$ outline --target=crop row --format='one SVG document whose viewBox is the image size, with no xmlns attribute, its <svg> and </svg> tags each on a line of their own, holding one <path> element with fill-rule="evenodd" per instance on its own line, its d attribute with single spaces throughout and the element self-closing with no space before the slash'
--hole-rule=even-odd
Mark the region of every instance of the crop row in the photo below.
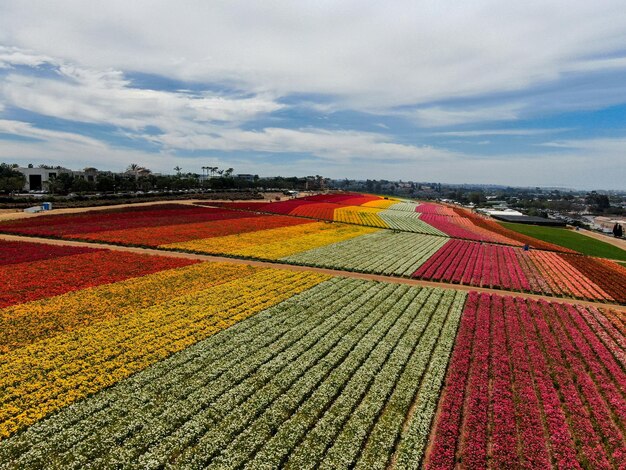
<svg viewBox="0 0 626 470">
<path fill-rule="evenodd" d="M 67 235 L 63 238 L 77 239 L 81 240 L 106 242 L 127 245 L 156 246 L 202 239 L 235 235 L 311 223 L 311 221 L 300 218 L 275 215 L 267 215 L 247 214 L 247 217 L 234 218 L 207 222 L 166 225 L 155 227 L 141 227 L 128 229 Z"/>
<path fill-rule="evenodd" d="M 67 253 L 63 256 L 0 266 L 0 308 L 90 287 L 122 280 L 191 264 L 198 261 L 185 259 L 151 256 L 140 254 L 102 250 L 78 250 L 76 255 Z M 23 249 L 28 252 L 37 244 L 19 242 Z M 40 253 L 38 246 L 35 253 Z M 40 245 L 46 247 L 50 245 Z"/>
<path fill-rule="evenodd" d="M 626 455 L 624 424 L 626 420 L 626 383 L 624 337 L 612 329 L 605 315 L 597 309 L 492 295 L 471 293 L 467 300 L 431 439 L 432 443 L 425 461 L 425 469 L 448 469 L 460 464 L 468 468 L 550 468 L 622 468 Z"/>
<path fill-rule="evenodd" d="M 202 239 L 160 246 L 162 248 L 216 254 L 273 260 L 318 247 L 372 233 L 375 229 L 351 225 L 315 222 L 305 224 L 220 237 Z"/>
<path fill-rule="evenodd" d="M 382 230 L 377 232 L 290 256 L 281 260 L 289 263 L 346 270 L 390 275 L 409 276 L 413 273 L 447 242 L 446 238 L 410 233 L 396 233 Z"/>
<path fill-rule="evenodd" d="M 417 208 L 419 204 L 416 203 L 403 201 L 404 202 L 400 202 L 396 203 L 389 207 L 390 210 L 408 212 L 415 213 Z"/>
<path fill-rule="evenodd" d="M 388 224 L 378 215 L 383 209 L 350 206 L 342 207 L 335 210 L 334 215 L 334 220 L 338 222 L 381 228 L 389 228 Z"/>
<path fill-rule="evenodd" d="M 606 292 L 615 299 L 626 303 L 626 268 L 608 260 L 597 258 L 566 254 L 559 255 L 586 276 L 591 279 Z"/>
<path fill-rule="evenodd" d="M 446 237 L 445 233 L 428 224 L 420 218 L 420 214 L 415 212 L 401 211 L 396 211 L 388 208 L 387 210 L 381 211 L 378 215 L 387 225 L 390 229 L 402 231 L 429 234 L 442 236 Z"/>
<path fill-rule="evenodd" d="M 136 374 L 33 425 L 21 433 L 0 442 L 1 468 L 49 466 L 72 468 L 134 465 L 145 469 L 162 467 L 253 468 L 333 468 L 353 466 L 357 468 L 385 468 L 393 460 L 404 468 L 415 467 L 422 457 L 466 295 L 447 291 L 335 278 L 312 288 L 200 342 Z"/>
<path fill-rule="evenodd" d="M 131 307 L 128 311 L 95 321 L 81 328 L 57 334 L 11 350 L 0 356 L 0 375 L 3 379 L 0 395 L 0 436 L 7 436 L 37 421 L 46 415 L 116 382 L 253 314 L 278 303 L 322 281 L 326 277 L 309 273 L 296 273 L 277 270 L 260 270 L 239 266 L 240 276 L 230 281 L 193 291 L 138 310 Z M 67 303 L 82 303 L 81 293 L 68 295 Z M 219 265 L 206 265 L 208 271 L 221 269 Z M 145 298 L 151 291 L 138 294 Z M 63 309 L 64 302 L 54 304 Z"/>
<path fill-rule="evenodd" d="M 89 233 L 129 229 L 143 227 L 155 227 L 232 219 L 249 216 L 245 213 L 216 208 L 178 204 L 162 204 L 130 208 L 106 210 L 94 210 L 81 213 L 45 216 L 0 222 L 0 232 L 57 237 Z"/>
<path fill-rule="evenodd" d="M 65 332 L 76 331 L 100 321 L 110 320 L 126 315 L 136 315 L 142 310 L 187 294 L 209 288 L 244 276 L 247 271 L 250 275 L 256 270 L 242 271 L 240 266 L 222 263 L 199 263 L 191 265 L 88 288 L 60 295 L 42 298 L 38 300 L 9 306 L 0 310 L 0 352 L 4 353 Z"/>
<path fill-rule="evenodd" d="M 525 291 L 578 298 L 626 302 L 620 283 L 624 275 L 613 272 L 621 268 L 603 264 L 590 258 L 576 256 L 576 263 L 556 253 L 535 250 L 527 251 L 514 247 L 484 244 L 459 240 L 450 240 L 414 273 L 412 277 L 484 287 L 491 287 Z M 582 265 L 587 263 L 593 266 L 586 274 L 577 269 L 577 265 Z M 606 285 L 611 284 L 614 289 L 606 290 L 599 286 L 602 282 Z"/>
<path fill-rule="evenodd" d="M 83 247 L 61 246 L 57 246 L 45 244 L 16 241 L 10 241 L 0 240 L 0 266 L 5 266 L 13 264 L 18 264 L 62 257 L 85 253 L 95 251 L 92 249 Z"/>
<path fill-rule="evenodd" d="M 444 216 L 454 216 L 455 214 L 454 210 L 450 207 L 439 204 L 429 203 L 422 203 L 416 206 L 415 211 L 422 214 L 426 214 Z"/>
</svg>

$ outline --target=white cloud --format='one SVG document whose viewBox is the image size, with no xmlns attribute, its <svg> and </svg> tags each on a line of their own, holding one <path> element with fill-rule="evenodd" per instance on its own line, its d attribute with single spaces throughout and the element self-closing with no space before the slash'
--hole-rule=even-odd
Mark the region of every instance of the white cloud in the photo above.
<svg viewBox="0 0 626 470">
<path fill-rule="evenodd" d="M 14 47 L 9 47 L 0 45 L 0 69 L 9 68 L 20 65 L 35 67 L 47 63 L 53 63 L 53 59 L 49 57 L 35 54 L 31 52 L 24 51 Z"/>
<path fill-rule="evenodd" d="M 252 2 L 248 1 L 210 2 L 189 0 L 176 9 L 166 0 L 136 1 L 111 0 L 102 2 L 32 0 L 27 2 L 4 2 L 0 22 L 0 42 L 38 51 L 92 68 L 134 70 L 191 80 L 234 83 L 246 89 L 281 95 L 294 92 L 331 94 L 354 108 L 371 109 L 521 89 L 551 81 L 573 71 L 622 68 L 620 60 L 593 60 L 623 50 L 626 26 L 622 0 L 605 0 L 601 2 L 550 0 L 517 3 L 494 0 L 478 0 L 470 2 L 413 1 L 381 2 L 354 0 L 342 2 Z"/>
<path fill-rule="evenodd" d="M 405 114 L 410 118 L 413 118 L 420 126 L 427 127 L 442 127 L 470 123 L 494 121 L 512 121 L 518 119 L 520 110 L 523 106 L 520 104 L 507 104 L 498 106 L 486 107 L 460 108 L 444 107 L 438 106 L 422 108 Z"/>
<path fill-rule="evenodd" d="M 104 147 L 103 143 L 97 140 L 78 134 L 74 133 L 37 128 L 26 122 L 0 119 L 0 133 L 47 141 L 51 140 L 56 141 L 72 142 L 78 144 L 93 147 Z"/>
<path fill-rule="evenodd" d="M 347 161 L 355 159 L 368 160 L 379 160 L 390 159 L 394 160 L 413 159 L 421 160 L 444 159 L 453 155 L 448 151 L 428 146 L 419 146 L 400 144 L 381 134 L 349 131 L 330 131 L 319 129 L 300 129 L 266 128 L 261 131 L 246 131 L 238 129 L 228 129 L 209 134 L 183 132 L 144 137 L 169 147 L 179 149 L 209 149 L 225 151 L 250 151 L 280 153 L 307 153 L 329 161 Z"/>
<path fill-rule="evenodd" d="M 564 132 L 572 130 L 571 128 L 549 128 L 545 129 L 487 129 L 467 131 L 449 131 L 432 133 L 433 135 L 442 136 L 465 137 L 476 137 L 493 135 L 496 136 L 530 136 L 541 135 Z"/>
<path fill-rule="evenodd" d="M 140 89 L 131 87 L 119 71 L 96 71 L 62 65 L 59 73 L 72 80 L 45 79 L 10 73 L 0 84 L 0 99 L 6 104 L 44 115 L 83 122 L 112 124 L 133 129 L 141 129 L 147 125 L 168 126 L 175 127 L 183 121 L 199 122 L 210 121 L 228 121 L 231 125 L 283 108 L 269 97 L 260 96 L 241 98 L 232 98 L 206 93 L 198 96 L 184 93 Z"/>
</svg>

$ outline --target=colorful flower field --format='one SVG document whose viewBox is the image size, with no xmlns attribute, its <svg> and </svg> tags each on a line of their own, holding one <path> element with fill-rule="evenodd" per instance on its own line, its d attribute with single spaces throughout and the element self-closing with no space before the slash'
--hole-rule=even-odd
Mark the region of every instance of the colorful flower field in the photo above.
<svg viewBox="0 0 626 470">
<path fill-rule="evenodd" d="M 186 263 L 178 259 L 138 255 L 135 259 L 122 258 L 124 264 L 151 266 L 151 270 L 135 270 L 134 277 L 105 283 L 63 293 L 48 292 L 48 296 L 4 307 L 0 311 L 3 335 L 0 347 L 0 437 L 7 437 L 38 421 L 43 417 L 109 386 L 250 316 L 324 281 L 326 277 L 317 274 L 255 268 L 248 266 L 213 263 Z M 92 270 L 104 267 L 105 261 L 92 260 Z M 158 263 L 163 258 L 170 266 Z"/>
<path fill-rule="evenodd" d="M 370 273 L 401 276 L 410 276 L 439 250 L 447 242 L 446 238 L 410 233 L 396 233 L 382 230 L 371 234 L 362 236 L 345 241 L 299 253 L 282 259 L 287 263 Z"/>
<path fill-rule="evenodd" d="M 195 263 L 197 261 L 177 258 L 154 257 L 148 255 L 86 248 L 68 247 L 60 247 L 35 243 L 0 241 L 0 250 L 3 254 L 19 250 L 19 258 L 6 260 L 0 267 L 0 308 L 20 303 L 32 301 L 49 296 L 114 282 L 163 270 L 175 268 Z"/>
<path fill-rule="evenodd" d="M 164 245 L 159 246 L 164 249 L 258 259 L 275 260 L 297 253 L 350 239 L 374 232 L 375 229 L 359 226 L 316 222 L 311 223 L 258 231 L 229 236 L 208 238 Z"/>
<path fill-rule="evenodd" d="M 467 211 L 463 213 L 454 208 L 439 204 L 427 203 L 419 204 L 398 200 L 355 196 L 345 197 L 336 195 L 325 197 L 312 196 L 273 203 L 258 202 L 242 203 L 217 203 L 217 206 L 235 210 L 287 215 L 325 220 L 372 227 L 419 233 L 431 234 L 471 240 L 520 246 L 528 242 L 530 237 L 517 237 L 514 232 L 495 224 L 477 223 L 482 218 Z M 544 242 L 532 240 L 535 247 L 544 247 L 561 251 L 569 251 Z M 209 205 L 213 203 L 199 203 Z"/>
<path fill-rule="evenodd" d="M 161 204 L 24 219 L 0 224 L 0 232 L 18 233 L 83 241 L 139 246 L 223 256 L 263 260 L 376 274 L 402 276 L 441 282 L 614 303 L 626 303 L 626 270 L 615 263 L 570 253 L 535 250 L 522 251 L 519 245 L 530 237 L 515 240 L 509 237 L 510 231 L 482 217 L 463 210 L 435 204 L 418 204 L 355 194 L 336 194 L 315 196 L 274 203 L 221 203 L 223 207 L 207 207 L 190 204 Z M 15 281 L 12 268 L 4 267 L 7 293 L 0 297 L 0 305 L 39 298 L 41 287 L 31 285 L 30 279 L 37 278 L 52 292 L 62 293 L 67 289 L 79 289 L 96 283 L 120 280 L 135 273 L 132 260 L 124 261 L 123 256 L 81 248 L 56 247 L 54 251 L 42 251 L 37 255 L 32 247 L 28 253 L 6 244 L 0 259 L 17 264 L 24 274 Z M 88 275 L 90 266 L 109 258 L 120 261 L 109 263 L 94 278 Z M 317 210 L 344 222 L 328 223 L 305 215 L 308 210 L 309 216 Z M 251 209 L 268 206 L 286 208 L 287 215 L 269 214 Z M 65 261 L 63 254 L 82 255 L 82 267 L 72 259 Z M 56 258 L 50 271 L 44 260 Z M 65 272 L 65 276 L 54 276 L 57 270 Z M 346 204 L 360 201 L 360 207 Z M 468 238 L 479 239 L 482 243 L 472 242 Z M 491 230 L 495 224 L 503 231 Z"/>
<path fill-rule="evenodd" d="M 80 234 L 88 234 L 96 232 L 116 231 L 135 228 L 156 227 L 230 219 L 250 216 L 244 213 L 215 208 L 174 203 L 91 211 L 73 214 L 42 216 L 35 219 L 28 218 L 0 223 L 0 231 L 4 233 L 57 237 L 74 236 L 78 239 Z"/>
<path fill-rule="evenodd" d="M 119 263 L 136 266 L 120 279 L 112 277 L 61 292 L 45 291 L 36 299 L 17 300 L 0 311 L 0 468 L 82 468 L 86 467 L 191 468 L 398 468 L 519 468 L 619 468 L 623 462 L 626 414 L 626 313 L 621 309 L 552 303 L 505 296 L 328 276 L 315 273 L 127 253 L 20 242 L 3 242 L 3 268 L 18 270 L 33 262 L 52 267 L 59 259 L 81 261 L 86 254 L 111 253 L 111 258 L 93 259 L 83 277 L 93 277 L 117 256 L 133 254 Z M 410 251 L 417 236 L 429 241 L 432 254 L 449 243 L 442 237 L 380 230 L 335 244 L 347 270 L 351 264 L 364 270 L 376 254 L 366 250 L 373 245 L 402 248 L 407 266 L 388 264 L 391 273 L 409 273 L 431 255 Z M 332 253 L 329 246 L 308 251 L 322 260 Z"/>
<path fill-rule="evenodd" d="M 575 298 L 626 303 L 623 280 L 626 274 L 618 264 L 607 261 L 599 262 L 593 258 L 576 255 L 568 255 L 536 250 L 525 251 L 516 247 L 485 244 L 460 240 L 450 240 L 421 266 L 412 276 L 417 278 L 484 287 L 523 291 Z"/>
<path fill-rule="evenodd" d="M 607 319 L 604 313 L 597 309 L 471 293 L 467 299 L 432 434 L 432 443 L 425 458 L 424 468 L 448 469 L 460 465 L 466 468 L 623 468 L 626 457 L 624 424 L 626 420 L 626 363 L 624 337 Z"/>
<path fill-rule="evenodd" d="M 284 466 L 295 468 L 341 467 L 382 468 L 392 459 L 419 462 L 423 454 L 466 295 L 456 292 L 337 278 L 323 282 L 309 275 L 290 273 L 291 278 L 279 277 L 266 295 L 266 274 L 258 272 L 141 311 L 129 325 L 129 332 L 111 333 L 103 342 L 124 341 L 128 350 L 111 358 L 106 344 L 90 348 L 87 362 L 79 351 L 81 343 L 112 324 L 99 322 L 79 330 L 78 337 L 60 337 L 30 345 L 40 351 L 41 364 L 34 368 L 22 349 L 12 351 L 10 394 L 3 396 L 3 434 L 12 436 L 0 442 L 0 461 L 6 466 L 34 467 L 41 466 L 66 467 L 131 465 L 154 468 L 161 466 L 191 467 Z M 42 371 L 71 361 L 74 354 L 79 363 L 46 380 L 46 387 L 32 387 Z M 258 286 L 260 299 L 248 307 L 241 295 L 224 295 L 231 289 L 254 285 Z M 162 331 L 142 330 L 145 315 L 158 319 Z M 164 316 L 175 310 L 186 324 L 170 328 Z M 289 286 L 289 299 L 278 303 L 274 293 L 278 285 Z M 170 343 L 165 339 L 183 327 L 191 333 Z M 226 330 L 237 310 L 249 316 Z M 94 378 L 76 392 L 70 387 Z M 313 288 L 297 294 L 303 284 Z M 231 304 L 236 296 L 239 309 Z"/>
</svg>

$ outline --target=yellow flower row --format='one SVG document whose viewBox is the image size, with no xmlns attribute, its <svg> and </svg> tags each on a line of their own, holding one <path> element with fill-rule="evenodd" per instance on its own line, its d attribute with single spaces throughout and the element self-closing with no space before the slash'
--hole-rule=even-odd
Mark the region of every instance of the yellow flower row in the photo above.
<svg viewBox="0 0 626 470">
<path fill-rule="evenodd" d="M 375 208 L 386 209 L 393 205 L 398 203 L 400 201 L 399 200 L 389 198 L 391 199 L 384 199 L 376 200 L 365 203 L 360 206 L 363 207 L 368 207 Z"/>
<path fill-rule="evenodd" d="M 57 334 L 85 327 L 98 321 L 108 320 L 125 315 L 130 314 L 165 301 L 257 272 L 259 268 L 223 263 L 201 263 L 114 283 L 103 285 L 49 298 L 12 306 L 0 310 L 0 329 L 3 333 L 0 337 L 0 353 L 5 353 L 11 350 Z"/>
<path fill-rule="evenodd" d="M 217 237 L 164 245 L 160 248 L 180 249 L 207 253 L 267 259 L 277 259 L 333 243 L 350 239 L 373 232 L 374 230 L 369 228 L 320 222 L 312 223 L 222 237 Z"/>
<path fill-rule="evenodd" d="M 386 224 L 384 220 L 380 218 L 377 214 L 384 209 L 358 206 L 349 206 L 343 208 L 335 209 L 334 216 L 335 221 L 380 228 L 389 228 L 388 224 Z"/>
<path fill-rule="evenodd" d="M 326 280 L 328 277 L 311 273 L 299 273 L 274 269 L 261 269 L 252 275 L 180 297 L 148 308 L 96 323 L 81 329 L 61 334 L 0 355 L 0 438 L 9 436 L 61 408 L 111 385 L 164 358 L 214 334 L 231 325 Z"/>
</svg>

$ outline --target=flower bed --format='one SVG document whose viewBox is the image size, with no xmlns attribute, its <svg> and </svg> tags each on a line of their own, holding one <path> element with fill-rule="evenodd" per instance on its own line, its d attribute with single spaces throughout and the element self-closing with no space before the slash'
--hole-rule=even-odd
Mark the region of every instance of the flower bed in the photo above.
<svg viewBox="0 0 626 470">
<path fill-rule="evenodd" d="M 430 469 L 449 469 L 461 463 L 468 468 L 484 468 L 491 464 L 496 468 L 546 468 L 554 465 L 560 468 L 619 468 L 625 455 L 623 423 L 626 410 L 624 394 L 626 374 L 611 351 L 619 347 L 611 337 L 605 336 L 601 339 L 593 330 L 607 318 L 595 309 L 484 294 L 469 294 L 439 407 L 438 419 L 432 430 L 432 442 L 424 467 Z"/>
</svg>

